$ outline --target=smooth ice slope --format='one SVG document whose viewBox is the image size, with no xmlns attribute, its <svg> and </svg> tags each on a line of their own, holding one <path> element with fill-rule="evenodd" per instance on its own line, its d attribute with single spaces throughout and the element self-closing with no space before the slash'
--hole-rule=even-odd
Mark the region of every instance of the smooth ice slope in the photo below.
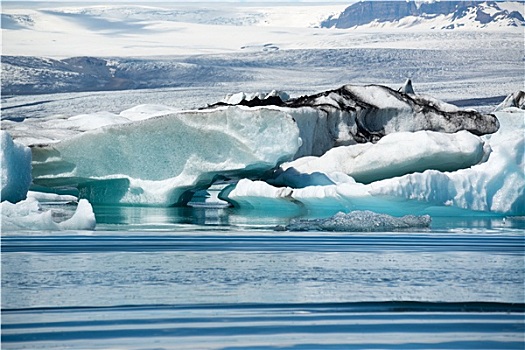
<svg viewBox="0 0 525 350">
<path fill-rule="evenodd" d="M 469 167 L 478 163 L 483 157 L 483 142 L 477 137 L 466 131 L 450 134 L 427 131 L 420 131 L 415 133 L 405 132 L 394 133 L 385 136 L 375 144 L 369 143 L 336 147 L 328 151 L 320 157 L 304 157 L 280 166 L 282 170 L 292 170 L 296 172 L 309 174 L 317 172 L 329 173 L 336 172 L 342 172 L 353 177 L 357 182 L 366 183 L 414 172 L 419 172 L 429 169 L 434 169 L 442 171 L 452 171 Z"/>
<path fill-rule="evenodd" d="M 1 155 L 1 160 L 0 164 L 1 170 L 1 201 L 9 201 L 14 203 L 19 201 L 25 199 L 31 182 L 31 152 L 29 148 L 16 142 L 14 142 L 9 133 L 0 129 Z"/>
<path fill-rule="evenodd" d="M 1 202 L 0 207 L 2 215 L 2 231 L 6 231 L 29 230 L 33 231 L 50 230 L 93 230 L 96 225 L 95 216 L 92 207 L 88 201 L 82 198 L 79 202 L 75 212 L 71 218 L 61 222 L 56 222 L 53 218 L 53 211 L 49 210 L 43 211 L 37 199 L 31 197 L 15 204 L 7 202 Z"/>
<path fill-rule="evenodd" d="M 444 172 L 433 170 L 378 181 L 367 185 L 358 183 L 352 178 L 339 173 L 324 174 L 327 184 L 321 186 L 319 180 L 323 173 L 317 172 L 316 176 L 308 177 L 298 172 L 298 183 L 303 182 L 304 188 L 276 187 L 261 181 L 242 180 L 233 188 L 226 189 L 220 196 L 241 208 L 271 210 L 276 208 L 297 210 L 313 213 L 331 215 L 339 211 L 366 210 L 398 216 L 407 214 L 454 215 L 472 215 L 462 209 L 510 215 L 525 215 L 525 163 L 524 159 L 525 141 L 525 114 L 523 110 L 512 108 L 496 114 L 502 125 L 501 129 L 493 135 L 485 136 L 486 141 L 492 150 L 486 161 L 466 169 L 450 172 Z M 314 178 L 315 182 L 308 186 L 304 181 Z"/>
<path fill-rule="evenodd" d="M 137 122 L 111 126 L 90 131 L 69 139 L 47 146 L 33 148 L 33 176 L 35 184 L 46 186 L 74 186 L 79 188 L 81 198 L 87 198 L 93 203 L 115 203 L 168 205 L 187 202 L 194 191 L 208 187 L 217 176 L 248 176 L 261 173 L 274 167 L 283 161 L 291 160 L 301 144 L 298 128 L 292 117 L 281 111 L 235 107 L 225 107 L 213 110 L 174 113 Z"/>
</svg>

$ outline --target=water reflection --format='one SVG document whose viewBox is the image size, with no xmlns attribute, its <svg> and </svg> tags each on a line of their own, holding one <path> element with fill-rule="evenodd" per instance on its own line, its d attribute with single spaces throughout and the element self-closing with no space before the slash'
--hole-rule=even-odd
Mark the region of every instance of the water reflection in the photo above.
<svg viewBox="0 0 525 350">
<path fill-rule="evenodd" d="M 257 228 L 272 229 L 278 225 L 287 225 L 292 218 L 302 217 L 301 213 L 290 211 L 280 211 L 242 210 L 237 208 L 197 207 L 149 207 L 127 206 L 106 206 L 96 205 L 94 209 L 96 216 L 98 229 L 118 230 L 127 229 L 147 229 L 151 230 L 188 229 L 187 225 L 194 225 L 210 227 L 219 227 L 224 229 L 235 228 Z M 469 233 L 515 231 L 521 235 L 525 229 L 525 217 L 475 216 L 432 216 L 431 230 L 435 232 L 465 232 Z"/>
<path fill-rule="evenodd" d="M 182 207 L 149 207 L 127 206 L 94 206 L 94 210 L 96 217 L 97 225 L 142 226 L 162 227 L 168 225 L 178 225 L 182 224 L 199 225 L 226 226 L 230 225 L 228 208 L 204 208 Z"/>
<path fill-rule="evenodd" d="M 432 228 L 442 230 L 461 230 L 468 231 L 475 234 L 477 230 L 483 230 L 484 232 L 492 230 L 500 231 L 503 230 L 516 230 L 521 231 L 525 230 L 525 217 L 504 217 L 482 216 L 476 216 L 468 217 L 432 217 Z"/>
</svg>

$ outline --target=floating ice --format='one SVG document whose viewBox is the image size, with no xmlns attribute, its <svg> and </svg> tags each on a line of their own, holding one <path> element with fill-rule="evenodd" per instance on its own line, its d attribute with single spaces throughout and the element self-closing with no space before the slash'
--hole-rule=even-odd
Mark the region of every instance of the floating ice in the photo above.
<svg viewBox="0 0 525 350">
<path fill-rule="evenodd" d="M 38 202 L 35 198 L 29 197 L 27 199 L 14 204 L 7 202 L 2 202 L 0 206 L 2 218 L 2 231 L 31 230 L 93 230 L 96 225 L 95 216 L 91 205 L 86 199 L 81 199 L 72 217 L 61 222 L 56 222 L 53 217 L 53 210 L 43 210 Z"/>
<path fill-rule="evenodd" d="M 271 169 L 283 161 L 291 160 L 301 144 L 297 127 L 291 116 L 281 111 L 240 107 L 224 107 L 213 110 L 174 113 L 137 122 L 110 126 L 90 131 L 69 139 L 43 147 L 33 147 L 33 180 L 35 184 L 49 187 L 60 186 L 71 186 L 79 188 L 81 198 L 87 198 L 93 203 L 115 203 L 169 205 L 187 202 L 194 191 L 205 188 L 218 177 L 243 176 L 258 174 Z"/>
<path fill-rule="evenodd" d="M 8 132 L 0 130 L 1 154 L 1 201 L 9 201 L 14 203 L 19 201 L 25 199 L 31 182 L 31 152 L 29 148 L 13 141 L 13 140 Z"/>
<path fill-rule="evenodd" d="M 361 181 L 367 182 L 427 169 L 454 170 L 474 165 L 483 157 L 482 142 L 465 131 L 481 135 L 495 132 L 500 127 L 495 116 L 460 110 L 456 107 L 426 96 L 407 94 L 379 85 L 359 86 L 347 85 L 338 89 L 285 101 L 278 91 L 265 95 L 250 96 L 249 105 L 263 105 L 258 107 L 216 105 L 200 111 L 173 112 L 170 108 L 141 106 L 118 115 L 106 113 L 95 117 L 97 129 L 91 130 L 87 123 L 88 115 L 50 121 L 54 126 L 64 124 L 63 131 L 81 133 L 52 144 L 33 147 L 33 180 L 35 184 L 48 187 L 66 186 L 78 188 L 81 198 L 87 198 L 93 203 L 164 205 L 187 204 L 195 192 L 205 189 L 218 180 L 247 178 L 267 178 L 270 171 L 283 162 L 307 156 L 320 156 L 329 151 L 325 158 L 311 168 L 307 165 L 298 172 L 303 178 L 287 172 L 288 180 L 294 178 L 299 188 L 314 185 L 334 185 L 333 172 L 346 172 Z M 378 143 L 344 148 L 333 148 L 367 141 Z M 338 161 L 338 167 L 325 168 L 326 163 Z M 246 93 L 230 99 L 246 101 Z M 303 164 L 311 159 L 305 158 L 293 164 Z M 351 156 L 356 162 L 342 162 Z M 415 147 L 406 146 L 410 138 Z M 436 131 L 441 133 L 418 132 L 423 130 Z"/>
<path fill-rule="evenodd" d="M 331 217 L 323 219 L 292 219 L 289 225 L 285 227 L 286 230 L 295 231 L 327 231 L 350 232 L 379 232 L 403 230 L 429 227 L 431 222 L 431 217 L 427 215 L 420 216 L 408 215 L 401 217 L 394 217 L 389 215 L 376 213 L 369 211 L 353 211 L 347 214 L 340 212 Z"/>
<path fill-rule="evenodd" d="M 474 210 L 495 212 L 510 215 L 525 215 L 525 111 L 516 109 L 512 111 L 495 112 L 502 126 L 500 131 L 487 138 L 492 151 L 487 161 L 467 169 L 444 173 L 433 170 L 407 175 L 397 179 L 388 179 L 374 183 L 370 185 L 370 192 L 375 195 L 392 196 L 449 206 L 454 206 Z"/>
<path fill-rule="evenodd" d="M 431 170 L 373 182 L 368 185 L 357 183 L 349 176 L 345 181 L 341 172 L 335 177 L 329 173 L 324 175 L 333 183 L 321 186 L 313 184 L 301 188 L 275 187 L 261 181 L 242 180 L 233 188 L 227 188 L 221 196 L 241 208 L 271 210 L 275 208 L 291 208 L 308 212 L 317 212 L 334 213 L 338 211 L 367 210 L 397 216 L 409 214 L 452 215 L 472 215 L 463 209 L 510 215 L 525 215 L 525 163 L 524 159 L 525 145 L 525 113 L 517 109 L 495 113 L 503 125 L 497 133 L 484 137 L 492 150 L 486 161 L 468 168 L 450 172 Z"/>
<path fill-rule="evenodd" d="M 420 131 L 415 133 L 405 132 L 394 133 L 385 136 L 375 144 L 371 143 L 343 146 L 333 148 L 320 157 L 303 157 L 280 166 L 284 170 L 293 169 L 302 174 L 342 172 L 351 176 L 359 182 L 366 183 L 414 172 L 421 172 L 428 169 L 435 169 L 441 171 L 452 171 L 472 166 L 481 161 L 484 155 L 483 144 L 480 138 L 466 131 L 461 131 L 454 134 L 449 134 L 426 131 Z"/>
</svg>

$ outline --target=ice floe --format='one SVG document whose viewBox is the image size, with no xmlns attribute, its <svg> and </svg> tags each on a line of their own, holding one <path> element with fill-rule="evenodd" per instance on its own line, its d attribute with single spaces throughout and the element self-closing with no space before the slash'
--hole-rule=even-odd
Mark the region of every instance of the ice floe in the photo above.
<svg viewBox="0 0 525 350">
<path fill-rule="evenodd" d="M 78 205 L 72 217 L 66 220 L 60 221 L 55 221 L 53 214 L 54 210 L 43 210 L 38 200 L 32 197 L 28 198 L 15 204 L 5 201 L 0 204 L 0 208 L 2 215 L 2 232 L 10 231 L 27 230 L 31 231 L 66 230 L 93 230 L 96 225 L 96 221 L 92 206 L 86 199 L 79 200 Z"/>
<path fill-rule="evenodd" d="M 322 219 L 292 219 L 288 225 L 277 228 L 293 231 L 313 231 L 354 232 L 380 232 L 427 228 L 431 222 L 431 217 L 427 215 L 418 216 L 408 215 L 401 217 L 394 217 L 389 215 L 376 213 L 369 211 L 353 211 L 349 213 L 340 212 L 331 217 Z"/>
</svg>

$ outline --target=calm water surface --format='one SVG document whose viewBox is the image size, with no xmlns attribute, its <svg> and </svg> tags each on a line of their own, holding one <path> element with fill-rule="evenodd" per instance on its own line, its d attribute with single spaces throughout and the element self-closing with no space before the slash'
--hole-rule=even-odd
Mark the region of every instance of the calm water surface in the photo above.
<svg viewBox="0 0 525 350">
<path fill-rule="evenodd" d="M 412 232 L 354 233 L 305 232 L 297 233 L 273 231 L 273 226 L 286 223 L 287 217 L 241 214 L 223 209 L 137 208 L 97 207 L 97 232 L 16 232 L 2 236 L 2 349 L 251 349 L 474 348 L 524 349 L 524 225 L 524 220 L 506 218 L 433 218 L 432 229 Z"/>
</svg>

